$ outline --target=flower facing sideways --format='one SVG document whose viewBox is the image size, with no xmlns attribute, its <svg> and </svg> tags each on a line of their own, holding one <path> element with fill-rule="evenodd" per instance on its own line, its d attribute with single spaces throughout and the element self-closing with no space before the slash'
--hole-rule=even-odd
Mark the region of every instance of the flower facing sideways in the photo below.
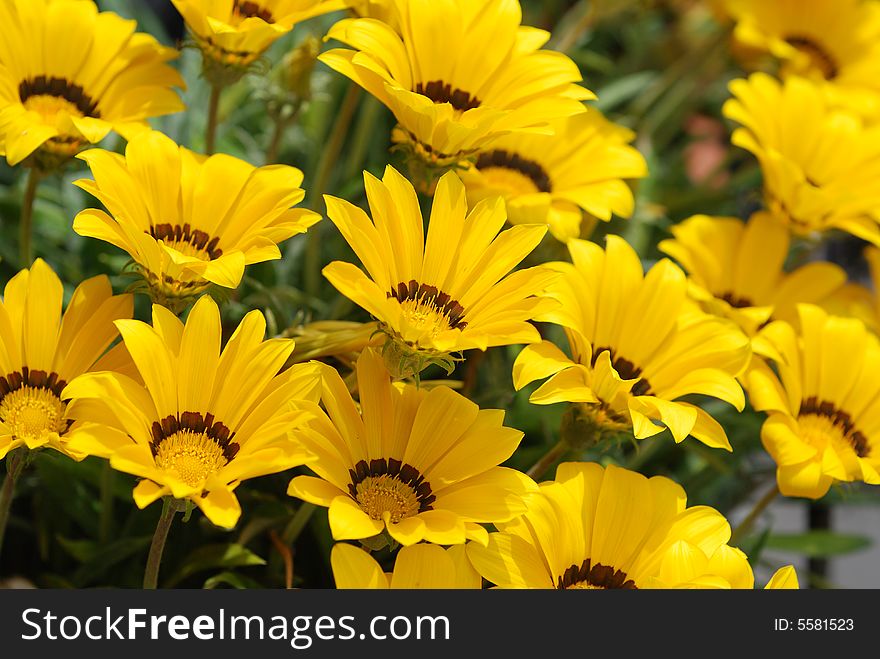
<svg viewBox="0 0 880 659">
<path fill-rule="evenodd" d="M 337 543 L 331 551 L 331 564 L 336 585 L 340 589 L 481 589 L 482 580 L 469 561 L 464 545 L 454 545 L 446 549 L 435 545 L 423 543 L 402 547 L 397 553 L 392 574 L 384 573 L 380 565 L 364 550 L 346 543 Z"/>
<path fill-rule="evenodd" d="M 306 408 L 315 406 L 320 382 L 314 365 L 299 365 L 279 373 L 293 349 L 293 341 L 285 339 L 264 340 L 266 322 L 260 311 L 249 312 L 221 351 L 221 326 L 219 310 L 213 299 L 204 295 L 191 310 L 185 325 L 164 307 L 153 305 L 153 326 L 136 320 L 117 321 L 118 329 L 143 381 L 143 385 L 122 374 L 108 371 L 90 373 L 73 380 L 61 395 L 69 399 L 72 416 L 102 425 L 100 429 L 76 445 L 89 453 L 109 458 L 111 467 L 143 478 L 134 490 L 134 501 L 141 509 L 164 495 L 193 501 L 216 526 L 234 527 L 241 510 L 233 491 L 241 480 L 284 470 L 304 463 L 311 457 L 289 434 L 310 417 Z"/>
</svg>

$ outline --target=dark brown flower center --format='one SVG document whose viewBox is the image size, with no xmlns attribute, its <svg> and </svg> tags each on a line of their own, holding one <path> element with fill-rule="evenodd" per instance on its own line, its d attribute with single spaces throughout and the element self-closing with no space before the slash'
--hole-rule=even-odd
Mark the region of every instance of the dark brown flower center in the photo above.
<svg viewBox="0 0 880 659">
<path fill-rule="evenodd" d="M 24 80 L 18 85 L 19 96 L 22 103 L 35 96 L 50 96 L 63 99 L 73 105 L 84 116 L 99 118 L 100 114 L 97 108 L 98 103 L 86 94 L 82 86 L 73 83 L 64 78 L 58 77 L 48 77 L 44 75 L 39 75 L 32 78 Z"/>
<path fill-rule="evenodd" d="M 431 311 L 447 319 L 450 328 L 464 330 L 468 323 L 461 320 L 466 312 L 460 303 L 452 299 L 450 295 L 439 290 L 436 286 L 423 284 L 411 280 L 408 284 L 400 283 L 388 293 L 388 297 L 392 297 L 402 304 L 409 302 L 426 312 Z"/>
<path fill-rule="evenodd" d="M 557 578 L 557 589 L 576 589 L 580 588 L 591 589 L 638 589 L 632 579 L 628 579 L 626 573 L 620 570 L 616 570 L 612 567 L 600 564 L 591 565 L 591 559 L 587 558 L 580 566 L 572 564 L 562 575 Z"/>
<path fill-rule="evenodd" d="M 550 192 L 552 188 L 550 177 L 544 168 L 537 162 L 523 158 L 517 154 L 504 150 L 493 150 L 480 155 L 475 166 L 479 169 L 500 168 L 512 170 L 524 175 L 531 180 L 540 192 Z"/>
<path fill-rule="evenodd" d="M 430 485 L 415 467 L 405 464 L 401 460 L 380 458 L 372 460 L 368 463 L 362 459 L 349 472 L 350 476 L 349 493 L 373 519 L 381 519 L 385 512 L 389 513 L 393 522 L 418 513 L 431 510 L 436 497 L 432 492 Z"/>
<path fill-rule="evenodd" d="M 818 68 L 826 79 L 830 80 L 838 76 L 839 70 L 835 59 L 825 48 L 810 37 L 801 35 L 792 35 L 785 39 L 785 41 L 808 56 L 813 64 Z"/>
<path fill-rule="evenodd" d="M 749 298 L 742 296 L 738 296 L 731 291 L 729 291 L 719 296 L 719 298 L 725 301 L 733 307 L 736 308 L 745 308 L 754 306 L 753 302 Z"/>
<path fill-rule="evenodd" d="M 212 413 L 184 412 L 177 415 L 170 415 L 159 421 L 154 421 L 151 427 L 152 439 L 150 443 L 150 448 L 154 458 L 158 456 L 164 442 L 173 439 L 177 440 L 183 435 L 190 437 L 199 437 L 215 444 L 227 464 L 238 452 L 241 446 L 233 441 L 235 434 L 223 422 L 217 421 Z"/>
<path fill-rule="evenodd" d="M 867 437 L 860 431 L 856 429 L 850 414 L 838 408 L 831 401 L 819 401 L 816 396 L 812 396 L 801 402 L 798 418 L 811 416 L 827 418 L 833 426 L 841 432 L 843 439 L 849 443 L 858 457 L 865 458 L 869 455 L 871 447 L 869 446 Z"/>
<path fill-rule="evenodd" d="M 212 260 L 221 257 L 224 251 L 217 247 L 219 236 L 212 237 L 206 232 L 197 229 L 193 230 L 188 222 L 182 225 L 165 223 L 151 226 L 148 234 L 157 240 L 162 240 L 176 248 L 186 244 L 196 251 L 205 253 Z"/>
<path fill-rule="evenodd" d="M 418 82 L 413 90 L 417 93 L 427 97 L 437 104 L 446 103 L 450 103 L 456 110 L 465 111 L 479 107 L 481 103 L 480 100 L 465 91 L 458 89 L 453 89 L 451 84 L 439 80 L 426 83 Z"/>
<path fill-rule="evenodd" d="M 233 7 L 233 12 L 244 18 L 248 18 L 257 17 L 268 23 L 273 23 L 274 19 L 271 11 L 260 6 L 257 2 L 234 0 Z"/>
<path fill-rule="evenodd" d="M 617 356 L 614 349 L 609 347 L 598 347 L 593 350 L 591 361 L 591 366 L 595 367 L 596 361 L 602 352 L 607 351 L 610 353 L 611 364 L 620 377 L 625 380 L 639 379 L 633 385 L 630 391 L 633 396 L 649 395 L 651 390 L 650 384 L 645 378 L 641 378 L 642 369 L 627 359 Z"/>
</svg>

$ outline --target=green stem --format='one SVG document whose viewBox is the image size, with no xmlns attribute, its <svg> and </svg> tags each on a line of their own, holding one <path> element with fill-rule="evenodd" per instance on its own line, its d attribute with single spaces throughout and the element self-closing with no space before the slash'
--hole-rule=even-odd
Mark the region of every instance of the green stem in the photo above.
<svg viewBox="0 0 880 659">
<path fill-rule="evenodd" d="M 303 502 L 283 532 L 281 537 L 285 545 L 292 546 L 303 530 L 314 512 L 318 508 L 314 504 Z"/>
<path fill-rule="evenodd" d="M 205 154 L 212 155 L 215 149 L 215 142 L 218 119 L 219 102 L 222 88 L 219 84 L 212 84 L 208 108 L 208 116 L 206 129 L 205 146 Z"/>
<path fill-rule="evenodd" d="M 33 258 L 32 251 L 32 221 L 34 204 L 36 196 L 36 192 L 40 177 L 35 167 L 31 167 L 28 173 L 24 197 L 21 208 L 19 228 L 20 232 L 19 243 L 21 268 L 26 268 L 30 267 Z"/>
<path fill-rule="evenodd" d="M 536 480 L 540 478 L 561 458 L 565 455 L 569 448 L 568 444 L 564 439 L 560 439 L 554 446 L 527 471 L 528 476 Z"/>
<path fill-rule="evenodd" d="M 290 115 L 285 117 L 279 116 L 275 116 L 273 131 L 269 144 L 266 151 L 266 163 L 267 165 L 276 163 L 284 135 L 285 130 L 297 119 L 302 105 L 299 101 Z"/>
<path fill-rule="evenodd" d="M 757 519 L 779 494 L 778 485 L 775 484 L 755 505 L 746 517 L 732 533 L 728 544 L 732 546 L 737 546 L 737 544 L 751 529 Z"/>
<path fill-rule="evenodd" d="M 17 449 L 8 453 L 6 457 L 6 465 L 7 473 L 0 491 L 0 556 L 2 556 L 2 551 L 3 541 L 7 524 L 10 514 L 11 504 L 14 497 L 14 491 L 17 480 L 24 468 L 25 464 L 25 453 L 26 449 Z"/>
<path fill-rule="evenodd" d="M 115 475 L 115 471 L 110 465 L 109 460 L 105 460 L 102 469 L 100 485 L 100 516 L 99 537 L 102 543 L 106 543 L 111 539 L 113 523 L 113 512 Z"/>
<path fill-rule="evenodd" d="M 155 530 L 150 548 L 144 576 L 143 589 L 157 589 L 159 569 L 165 545 L 174 517 L 180 508 L 177 500 L 169 496 L 163 500 L 163 509 Z"/>
</svg>

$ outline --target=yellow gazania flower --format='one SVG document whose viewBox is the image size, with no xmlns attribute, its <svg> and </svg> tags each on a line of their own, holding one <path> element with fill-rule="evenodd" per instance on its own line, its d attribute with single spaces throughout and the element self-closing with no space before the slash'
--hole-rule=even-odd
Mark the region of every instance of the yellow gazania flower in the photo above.
<svg viewBox="0 0 880 659">
<path fill-rule="evenodd" d="M 699 215 L 690 218 L 671 228 L 674 238 L 659 242 L 659 250 L 676 259 L 689 275 L 692 296 L 704 304 L 708 311 L 735 321 L 750 336 L 754 336 L 762 325 L 772 319 L 792 321 L 797 319 L 796 304 L 801 303 L 818 303 L 836 292 L 846 282 L 846 273 L 839 266 L 825 262 L 811 262 L 787 273 L 783 269 L 790 247 L 790 234 L 784 225 L 778 222 L 768 212 L 756 212 L 745 224 L 737 218 Z"/>
<path fill-rule="evenodd" d="M 869 244 L 864 250 L 863 255 L 868 265 L 871 284 L 870 288 L 856 282 L 849 282 L 840 288 L 832 295 L 821 301 L 820 306 L 832 315 L 857 318 L 863 322 L 873 333 L 880 333 L 880 273 L 880 249 Z"/>
<path fill-rule="evenodd" d="M 649 479 L 640 474 L 610 465 L 606 468 L 594 463 L 564 463 L 558 467 L 555 481 L 541 484 L 539 492 L 528 496 L 528 512 L 511 522 L 496 525 L 500 532 L 490 534 L 486 547 L 471 542 L 466 549 L 474 567 L 486 580 L 503 588 L 588 589 L 701 588 L 753 588 L 754 576 L 744 553 L 728 545 L 731 533 L 729 524 L 719 512 L 707 506 L 688 507 L 684 490 L 670 479 L 658 476 Z"/>
<path fill-rule="evenodd" d="M 555 122 L 555 136 L 514 134 L 493 142 L 492 147 L 480 154 L 475 164 L 462 174 L 471 204 L 488 196 L 501 195 L 506 199 L 509 219 L 512 223 L 548 223 L 552 234 L 561 241 L 579 237 L 583 212 L 605 221 L 610 220 L 613 213 L 623 217 L 631 216 L 634 206 L 633 193 L 623 179 L 640 178 L 647 175 L 647 167 L 644 157 L 628 143 L 636 136 L 631 130 L 608 121 L 597 109 L 590 108 L 587 113 Z"/>
<path fill-rule="evenodd" d="M 725 102 L 724 115 L 744 125 L 733 132 L 732 142 L 754 154 L 760 162 L 764 179 L 765 198 L 768 209 L 796 234 L 808 236 L 836 229 L 848 232 L 876 244 L 880 243 L 878 223 L 880 203 L 880 127 L 865 128 L 857 116 L 830 107 L 815 84 L 804 78 L 790 77 L 783 84 L 764 73 L 755 73 L 746 80 L 733 80 L 729 86 L 735 97 Z"/>
<path fill-rule="evenodd" d="M 70 401 L 70 415 L 102 426 L 75 446 L 110 460 L 111 467 L 143 478 L 132 492 L 139 509 L 165 495 L 191 500 L 217 526 L 233 527 L 242 512 L 233 491 L 241 480 L 281 471 L 304 463 L 311 457 L 289 434 L 310 417 L 309 406 L 314 407 L 319 391 L 319 374 L 313 365 L 299 365 L 278 374 L 295 345 L 290 339 L 263 340 L 267 325 L 260 311 L 248 312 L 221 352 L 221 321 L 217 304 L 205 295 L 193 306 L 185 325 L 164 307 L 153 305 L 153 325 L 134 320 L 116 321 L 119 331 L 144 384 L 112 371 L 89 373 L 74 379 L 61 394 Z"/>
<path fill-rule="evenodd" d="M 381 181 L 365 172 L 364 178 L 372 219 L 352 204 L 326 195 L 327 213 L 366 268 L 368 275 L 352 264 L 336 261 L 324 268 L 323 273 L 339 291 L 372 314 L 405 354 L 408 350 L 429 358 L 462 350 L 537 341 L 540 335 L 528 321 L 547 304 L 534 295 L 557 275 L 542 268 L 530 268 L 507 274 L 538 245 L 548 229 L 542 225 L 515 226 L 498 234 L 507 219 L 501 198 L 480 202 L 469 214 L 463 185 L 454 172 L 447 173 L 438 182 L 426 238 L 417 196 L 411 184 L 389 165 Z"/>
<path fill-rule="evenodd" d="M 180 111 L 185 108 L 172 86 L 185 87 L 179 73 L 165 63 L 177 56 L 177 50 L 161 46 L 152 36 L 135 32 L 136 23 L 109 12 L 99 12 L 92 0 L 7 0 L 0 4 L 0 23 L 3 27 L 3 38 L 0 44 L 0 154 L 5 154 L 10 165 L 17 164 L 36 151 L 37 167 L 51 169 L 76 153 L 84 144 L 99 142 L 113 129 L 128 138 L 147 127 L 146 118 Z"/>
<path fill-rule="evenodd" d="M 660 261 L 645 275 L 637 254 L 622 238 L 608 235 L 606 251 L 594 243 L 575 239 L 567 243 L 574 263 L 552 263 L 547 266 L 562 273 L 562 277 L 548 287 L 548 295 L 562 304 L 538 319 L 562 325 L 568 338 L 572 359 L 548 341 L 526 347 L 515 361 L 513 375 L 517 390 L 538 379 L 550 378 L 531 395 L 530 401 L 537 404 L 564 402 L 579 403 L 597 431 L 632 429 L 637 439 L 653 436 L 668 427 L 677 443 L 689 435 L 712 447 L 731 448 L 723 428 L 706 411 L 679 398 L 694 394 L 710 395 L 743 410 L 744 394 L 736 378 L 751 358 L 750 341 L 732 322 L 702 312 L 688 298 L 686 277 L 669 259 Z"/>
<path fill-rule="evenodd" d="M 131 317 L 133 305 L 131 295 L 113 296 L 109 279 L 103 275 L 86 280 L 75 289 L 66 310 L 62 315 L 63 286 L 56 274 L 43 260 L 37 259 L 30 269 L 22 270 L 7 283 L 0 307 L 0 460 L 19 445 L 32 449 L 50 447 L 76 459 L 82 459 L 87 454 L 70 446 L 72 440 L 95 431 L 94 424 L 75 422 L 62 391 L 70 380 L 91 369 L 111 368 L 119 362 L 119 351 L 104 353 L 118 334 L 113 321 Z"/>
<path fill-rule="evenodd" d="M 876 376 L 880 367 L 880 342 L 859 320 L 829 316 L 824 310 L 812 305 L 799 305 L 801 334 L 797 335 L 790 325 L 779 320 L 766 327 L 763 334 L 781 358 L 775 362 L 776 374 L 761 360 L 747 373 L 747 388 L 754 409 L 770 413 L 761 430 L 762 443 L 777 463 L 777 480 L 781 494 L 816 499 L 823 496 L 834 481 L 863 481 L 870 484 L 880 484 L 880 384 Z"/>
<path fill-rule="evenodd" d="M 288 32 L 297 24 L 310 18 L 341 9 L 345 6 L 341 0 L 171 0 L 182 16 L 206 58 L 219 64 L 241 68 L 252 64 L 277 39 Z"/>
<path fill-rule="evenodd" d="M 91 208 L 77 214 L 72 228 L 81 235 L 102 239 L 128 252 L 140 270 L 154 300 L 173 307 L 200 294 L 212 284 L 234 289 L 239 285 L 246 265 L 281 258 L 277 243 L 306 230 L 321 218 L 310 210 L 291 208 L 303 199 L 301 171 L 281 164 L 257 168 L 224 153 L 205 158 L 177 145 L 161 133 L 152 131 L 134 137 L 126 147 L 125 157 L 100 149 L 91 149 L 78 156 L 88 163 L 95 180 L 79 180 L 75 184 L 99 199 L 111 213 Z"/>
<path fill-rule="evenodd" d="M 857 0 L 726 0 L 727 9 L 737 22 L 734 36 L 741 44 L 770 54 L 782 61 L 782 76 L 798 75 L 810 78 L 819 83 L 829 100 L 849 107 L 866 117 L 876 117 L 880 109 L 880 7 L 874 2 Z"/>
<path fill-rule="evenodd" d="M 365 539 L 386 532 L 404 547 L 424 541 L 440 544 L 462 544 L 468 539 L 485 540 L 486 530 L 478 524 L 506 521 L 523 512 L 522 495 L 536 486 L 530 478 L 515 470 L 496 466 L 514 453 L 524 433 L 503 425 L 503 410 L 484 410 L 444 385 L 427 390 L 413 385 L 393 384 L 378 352 L 367 350 L 359 357 L 356 374 L 361 406 L 358 410 L 338 372 L 323 364 L 323 403 L 328 413 L 308 423 L 301 441 L 318 458 L 308 466 L 319 476 L 297 476 L 289 483 L 288 494 L 329 509 L 329 523 L 334 540 Z"/>
<path fill-rule="evenodd" d="M 380 565 L 365 551 L 347 543 L 337 543 L 331 551 L 331 564 L 337 588 L 342 589 L 481 589 L 482 579 L 469 562 L 464 545 L 455 545 L 446 549 L 430 544 L 418 544 L 401 548 L 396 555 L 393 573 L 385 574 Z"/>
<path fill-rule="evenodd" d="M 522 26 L 519 0 L 394 0 L 394 21 L 390 24 L 367 18 L 345 19 L 334 25 L 327 36 L 354 48 L 330 50 L 319 58 L 329 66 L 352 79 L 385 104 L 393 112 L 400 125 L 394 140 L 408 144 L 420 158 L 439 166 L 446 166 L 467 158 L 488 147 L 494 139 L 512 132 L 540 132 L 551 134 L 550 121 L 585 111 L 581 101 L 595 96 L 575 83 L 582 79 L 577 66 L 562 53 L 541 49 L 551 35 L 543 30 Z"/>
</svg>

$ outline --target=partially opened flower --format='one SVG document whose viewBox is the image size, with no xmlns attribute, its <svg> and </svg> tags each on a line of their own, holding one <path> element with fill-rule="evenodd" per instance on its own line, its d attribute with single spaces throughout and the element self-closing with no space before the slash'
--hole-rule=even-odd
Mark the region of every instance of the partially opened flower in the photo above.
<svg viewBox="0 0 880 659">
<path fill-rule="evenodd" d="M 595 96 L 575 83 L 582 79 L 576 64 L 561 52 L 540 49 L 551 36 L 545 31 L 520 25 L 522 16 L 519 0 L 394 0 L 394 20 L 388 23 L 369 18 L 346 19 L 335 24 L 327 35 L 354 49 L 333 49 L 320 57 L 327 65 L 355 81 L 390 108 L 400 125 L 393 136 L 430 165 L 447 166 L 472 157 L 505 134 L 524 131 L 552 134 L 550 121 L 585 111 L 581 101 Z"/>
<path fill-rule="evenodd" d="M 455 545 L 445 549 L 436 545 L 422 543 L 403 547 L 397 552 L 392 573 L 385 573 L 375 559 L 362 549 L 346 543 L 337 543 L 331 551 L 331 565 L 336 585 L 340 589 L 480 589 L 483 581 L 468 560 L 465 545 Z"/>
<path fill-rule="evenodd" d="M 711 312 L 732 319 L 750 336 L 754 336 L 762 325 L 771 319 L 797 321 L 797 303 L 818 303 L 839 290 L 846 280 L 846 272 L 836 264 L 820 261 L 805 264 L 787 273 L 783 268 L 789 253 L 790 234 L 787 228 L 766 212 L 757 212 L 745 223 L 737 218 L 726 217 L 694 216 L 672 227 L 673 238 L 659 242 L 659 250 L 676 259 L 689 275 L 691 294 Z"/>
<path fill-rule="evenodd" d="M 99 199 L 110 213 L 91 208 L 78 213 L 72 228 L 81 235 L 101 239 L 129 252 L 141 275 L 153 300 L 178 311 L 213 284 L 227 288 L 237 288 L 247 265 L 281 257 L 277 244 L 306 230 L 321 218 L 315 212 L 292 207 L 304 199 L 301 170 L 283 165 L 256 167 L 224 153 L 205 158 L 177 145 L 166 136 L 152 130 L 130 140 L 123 156 L 96 148 L 80 155 L 88 164 L 95 180 L 79 180 L 75 184 Z"/>
<path fill-rule="evenodd" d="M 221 351 L 221 323 L 218 305 L 208 296 L 203 296 L 190 311 L 185 325 L 164 307 L 153 305 L 153 326 L 137 320 L 116 321 L 120 334 L 142 378 L 143 385 L 118 372 L 93 372 L 74 379 L 61 394 L 70 400 L 70 415 L 101 426 L 75 445 L 83 450 L 109 459 L 113 468 L 142 477 L 133 494 L 140 509 L 166 495 L 193 501 L 215 525 L 232 528 L 240 516 L 239 503 L 233 492 L 241 480 L 281 471 L 304 463 L 311 457 L 290 434 L 310 417 L 309 409 L 315 407 L 320 385 L 319 375 L 313 365 L 298 365 L 279 373 L 294 347 L 290 339 L 264 339 L 267 324 L 259 310 L 248 313 Z"/>
<path fill-rule="evenodd" d="M 764 194 L 767 207 L 779 221 L 786 223 L 792 232 L 805 236 L 816 236 L 833 229 L 845 231 L 875 244 L 880 243 L 880 125 L 869 128 L 855 115 L 832 107 L 823 96 L 819 87 L 805 78 L 791 77 L 782 83 L 764 73 L 755 73 L 748 78 L 731 81 L 730 88 L 734 97 L 726 102 L 723 109 L 725 115 L 744 126 L 733 131 L 732 142 L 754 154 L 760 163 L 764 180 Z"/>
<path fill-rule="evenodd" d="M 165 63 L 178 55 L 175 49 L 162 46 L 150 35 L 135 32 L 136 21 L 126 20 L 111 12 L 99 12 L 92 0 L 7 0 L 0 4 L 0 23 L 3 27 L 3 39 L 0 45 L 0 151 L 13 166 L 34 153 L 37 169 L 51 170 L 75 154 L 84 145 L 97 142 L 114 130 L 128 138 L 147 127 L 145 119 L 182 110 L 184 106 L 173 87 L 185 86 L 179 73 Z"/>
<path fill-rule="evenodd" d="M 687 495 L 679 485 L 664 477 L 645 478 L 642 474 L 610 465 L 606 468 L 594 463 L 563 463 L 557 469 L 555 481 L 541 484 L 539 492 L 528 496 L 528 512 L 510 522 L 496 525 L 500 532 L 490 534 L 487 546 L 471 543 L 466 547 L 473 566 L 488 581 L 502 588 L 578 589 L 711 588 L 753 588 L 754 578 L 745 553 L 727 544 L 731 534 L 729 523 L 717 510 L 707 506 L 687 507 Z"/>
<path fill-rule="evenodd" d="M 542 225 L 517 226 L 501 232 L 506 216 L 502 199 L 483 200 L 469 212 L 463 186 L 455 172 L 446 173 L 438 183 L 426 237 L 417 196 L 411 184 L 389 165 L 381 181 L 368 173 L 363 174 L 372 217 L 344 200 L 326 196 L 327 213 L 366 268 L 366 273 L 352 264 L 336 261 L 324 268 L 323 273 L 338 290 L 372 314 L 389 337 L 386 355 L 395 375 L 403 376 L 421 371 L 431 361 L 445 363 L 450 353 L 469 349 L 538 341 L 539 333 L 528 321 L 548 305 L 535 295 L 557 276 L 544 268 L 532 268 L 511 272 L 539 243 L 548 230 Z"/>
<path fill-rule="evenodd" d="M 549 341 L 525 347 L 515 362 L 513 372 L 515 387 L 520 389 L 532 381 L 550 378 L 531 394 L 530 401 L 539 405 L 561 402 L 578 403 L 587 419 L 591 419 L 590 432 L 632 430 L 636 438 L 650 437 L 668 427 L 677 443 L 690 435 L 710 446 L 731 449 L 724 430 L 705 410 L 681 398 L 697 394 L 715 397 L 743 410 L 745 395 L 736 379 L 751 357 L 750 341 L 731 321 L 704 313 L 689 300 L 685 274 L 669 260 L 661 260 L 645 274 L 636 252 L 621 238 L 610 235 L 605 250 L 593 243 L 575 239 L 567 243 L 574 263 L 552 263 L 547 266 L 563 274 L 547 288 L 547 295 L 561 304 L 539 318 L 563 326 L 569 342 L 571 358 Z"/>
<path fill-rule="evenodd" d="M 118 334 L 114 321 L 131 317 L 133 300 L 130 295 L 113 296 L 108 277 L 100 276 L 86 280 L 75 289 L 66 309 L 62 314 L 63 285 L 57 275 L 43 260 L 37 259 L 31 268 L 22 270 L 7 283 L 0 307 L 0 460 L 16 447 L 25 446 L 29 449 L 52 448 L 76 459 L 85 458 L 86 452 L 71 447 L 70 442 L 80 435 L 95 432 L 94 424 L 75 422 L 63 391 L 68 382 L 90 369 L 110 368 L 121 361 L 119 351 L 106 351 Z"/>
<path fill-rule="evenodd" d="M 800 335 L 787 323 L 780 321 L 768 325 L 763 334 L 779 356 L 774 371 L 764 362 L 758 362 L 748 373 L 747 384 L 750 400 L 754 408 L 769 414 L 761 429 L 761 442 L 777 463 L 777 481 L 781 494 L 816 499 L 824 496 L 834 481 L 863 481 L 870 484 L 880 484 L 880 381 L 876 378 L 880 364 L 880 342 L 859 320 L 833 317 L 814 305 L 800 305 Z"/>
<path fill-rule="evenodd" d="M 633 132 L 604 118 L 598 110 L 590 108 L 588 112 L 554 123 L 555 135 L 515 134 L 500 138 L 478 156 L 476 163 L 462 174 L 470 203 L 499 194 L 505 198 L 510 223 L 547 223 L 553 236 L 563 242 L 581 235 L 581 222 L 585 213 L 605 221 L 610 220 L 613 213 L 626 218 L 632 214 L 634 206 L 633 193 L 624 180 L 647 176 L 647 166 L 644 158 L 630 143 L 635 136 Z"/>
<path fill-rule="evenodd" d="M 358 408 L 339 374 L 329 366 L 323 365 L 323 405 L 328 413 L 309 423 L 301 442 L 318 458 L 308 465 L 318 476 L 296 476 L 290 483 L 288 493 L 311 503 L 329 508 L 329 525 L 335 540 L 370 538 L 385 532 L 405 547 L 424 541 L 440 544 L 462 544 L 469 538 L 484 541 L 487 533 L 479 524 L 506 521 L 524 511 L 522 496 L 536 485 L 521 472 L 497 466 L 514 453 L 524 433 L 502 425 L 505 413 L 501 410 L 484 410 L 446 386 L 429 389 L 393 383 L 378 352 L 366 350 L 357 362 L 357 385 L 361 403 Z"/>
</svg>

